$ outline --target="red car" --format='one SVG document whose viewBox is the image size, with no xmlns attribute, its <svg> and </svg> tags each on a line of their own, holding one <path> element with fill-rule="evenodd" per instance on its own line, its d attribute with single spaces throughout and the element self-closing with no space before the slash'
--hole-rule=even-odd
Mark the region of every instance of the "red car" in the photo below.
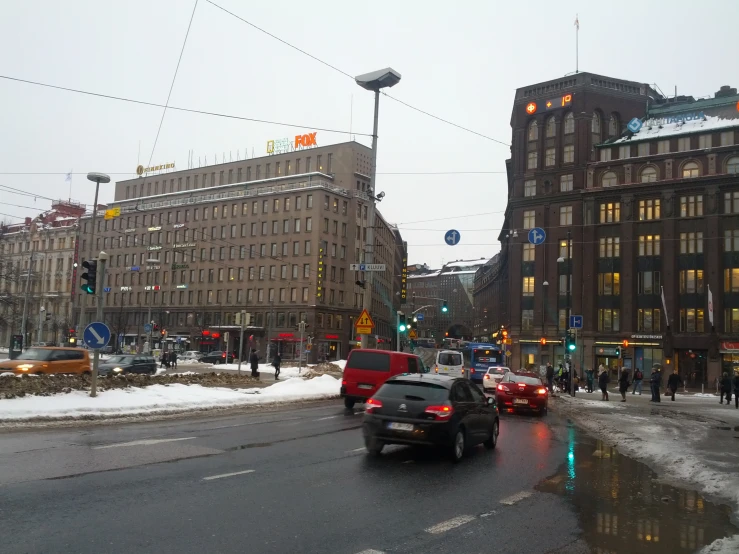
<svg viewBox="0 0 739 554">
<path fill-rule="evenodd" d="M 508 372 L 497 386 L 495 391 L 496 401 L 501 411 L 513 412 L 517 410 L 533 411 L 541 415 L 546 414 L 548 407 L 548 390 L 537 373 L 529 372 L 520 372 Z"/>
</svg>

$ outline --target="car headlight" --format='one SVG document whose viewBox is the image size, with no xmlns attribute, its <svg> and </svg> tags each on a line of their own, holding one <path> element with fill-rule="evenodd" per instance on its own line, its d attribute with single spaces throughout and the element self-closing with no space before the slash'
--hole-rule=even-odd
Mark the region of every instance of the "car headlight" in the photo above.
<svg viewBox="0 0 739 554">
<path fill-rule="evenodd" d="M 22 371 L 27 371 L 32 368 L 33 368 L 33 364 L 22 364 L 17 366 L 17 369 L 19 369 Z"/>
<path fill-rule="evenodd" d="M 117 367 L 113 369 L 113 372 L 118 373 L 122 372 L 123 370 L 122 368 L 118 367 Z"/>
</svg>

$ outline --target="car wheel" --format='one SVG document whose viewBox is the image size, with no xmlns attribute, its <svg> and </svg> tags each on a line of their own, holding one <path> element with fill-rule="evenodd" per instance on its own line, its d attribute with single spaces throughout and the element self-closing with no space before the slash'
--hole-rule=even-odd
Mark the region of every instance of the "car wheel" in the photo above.
<svg viewBox="0 0 739 554">
<path fill-rule="evenodd" d="M 484 446 L 489 449 L 496 449 L 499 432 L 499 421 L 496 419 L 493 424 L 492 430 L 491 432 L 491 436 L 485 441 Z"/>
<path fill-rule="evenodd" d="M 365 437 L 365 446 L 369 455 L 375 457 L 380 455 L 385 445 L 382 441 L 380 441 L 373 437 Z"/>
<path fill-rule="evenodd" d="M 464 456 L 466 449 L 466 443 L 464 430 L 463 428 L 459 428 L 454 436 L 451 454 L 452 456 L 452 461 L 456 463 L 457 462 L 461 461 Z"/>
<path fill-rule="evenodd" d="M 347 409 L 353 409 L 353 408 L 355 404 L 355 400 L 351 398 L 345 396 L 344 400 L 344 404 Z"/>
</svg>

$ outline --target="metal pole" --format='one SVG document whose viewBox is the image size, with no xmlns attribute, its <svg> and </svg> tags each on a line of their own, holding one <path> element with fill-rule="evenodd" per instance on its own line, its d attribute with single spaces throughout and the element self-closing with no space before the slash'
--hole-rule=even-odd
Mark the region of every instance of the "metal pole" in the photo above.
<svg viewBox="0 0 739 554">
<path fill-rule="evenodd" d="M 364 261 L 367 265 L 373 263 L 374 239 L 375 211 L 376 179 L 377 150 L 378 132 L 379 102 L 380 93 L 378 88 L 375 92 L 374 115 L 370 175 L 371 191 L 368 208 L 368 224 L 367 243 L 365 246 L 365 257 Z M 371 314 L 372 300 L 372 288 L 373 272 L 365 272 L 365 290 L 363 296 L 363 309 Z M 369 342 L 369 335 L 361 335 L 361 348 L 368 348 Z"/>
<path fill-rule="evenodd" d="M 96 285 L 97 308 L 96 319 L 99 322 L 103 322 L 104 295 L 103 291 L 105 282 L 105 274 L 108 256 L 105 252 L 101 251 L 98 257 L 98 269 Z M 96 389 L 99 363 L 100 349 L 96 348 L 93 355 L 93 365 L 91 375 L 91 383 L 90 396 L 95 398 L 97 394 Z"/>
<path fill-rule="evenodd" d="M 41 336 L 43 324 L 43 318 L 45 311 L 45 307 L 44 309 L 43 304 L 39 309 L 39 313 L 37 333 L 37 342 L 40 343 L 42 342 L 42 338 Z M 41 303 L 41 298 L 40 301 Z"/>
<path fill-rule="evenodd" d="M 96 221 L 99 191 L 100 181 L 96 181 L 96 186 L 95 195 L 91 222 L 92 228 L 87 260 L 93 260 L 93 253 L 96 229 Z M 80 326 L 83 330 L 86 325 L 87 321 L 87 314 L 85 310 L 87 309 L 87 295 L 81 296 L 80 317 Z"/>
<path fill-rule="evenodd" d="M 572 273 L 571 250 L 571 232 L 569 229 L 567 232 L 567 290 L 567 299 L 566 336 L 569 336 L 569 329 L 571 309 L 570 302 L 571 304 L 571 285 Z M 574 396 L 574 365 L 572 361 L 572 357 L 570 355 L 570 392 L 571 396 Z"/>
<path fill-rule="evenodd" d="M 21 334 L 23 338 L 23 342 L 22 347 L 27 348 L 27 339 L 26 332 L 28 309 L 28 302 L 30 287 L 30 280 L 31 270 L 33 259 L 33 253 L 31 253 L 27 274 L 25 294 L 24 302 L 24 306 L 22 318 L 22 325 L 20 334 Z"/>
<path fill-rule="evenodd" d="M 399 331 L 400 317 L 401 311 L 397 311 L 396 316 L 396 351 L 399 352 L 401 351 L 400 340 L 400 329 Z"/>
<path fill-rule="evenodd" d="M 241 368 L 243 352 L 244 323 L 244 320 L 246 316 L 246 312 L 242 310 L 240 314 L 240 335 L 238 359 L 238 371 L 239 377 L 241 374 Z"/>
<path fill-rule="evenodd" d="M 302 359 L 305 349 L 303 343 L 303 338 L 306 326 L 306 324 L 303 320 L 299 323 L 300 339 L 299 364 L 299 374 L 301 373 L 302 367 Z"/>
</svg>

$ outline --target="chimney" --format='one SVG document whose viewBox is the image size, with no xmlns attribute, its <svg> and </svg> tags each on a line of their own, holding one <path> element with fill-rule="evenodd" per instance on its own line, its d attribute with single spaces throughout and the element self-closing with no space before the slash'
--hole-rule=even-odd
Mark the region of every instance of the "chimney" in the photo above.
<svg viewBox="0 0 739 554">
<path fill-rule="evenodd" d="M 715 98 L 719 98 L 724 97 L 733 96 L 737 94 L 737 89 L 726 85 L 721 86 L 720 90 L 715 93 Z"/>
<path fill-rule="evenodd" d="M 26 217 L 25 220 L 25 224 L 26 226 L 30 226 L 32 221 L 32 218 L 30 217 Z"/>
</svg>

